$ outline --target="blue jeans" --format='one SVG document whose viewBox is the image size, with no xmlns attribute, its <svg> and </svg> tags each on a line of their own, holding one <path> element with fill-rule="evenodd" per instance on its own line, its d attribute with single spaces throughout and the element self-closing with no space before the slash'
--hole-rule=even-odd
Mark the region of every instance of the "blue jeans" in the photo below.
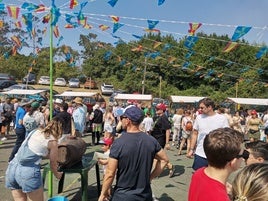
<svg viewBox="0 0 268 201">
<path fill-rule="evenodd" d="M 25 128 L 16 128 L 15 132 L 17 137 L 14 147 L 11 154 L 9 158 L 9 162 L 13 159 L 18 150 L 23 142 L 25 138 L 25 132 L 26 134 Z"/>
<path fill-rule="evenodd" d="M 7 169 L 6 174 L 6 179 L 5 184 L 6 188 L 13 190 L 17 190 L 21 188 L 22 192 L 27 193 L 32 192 L 38 189 L 43 185 L 42 182 L 41 175 L 40 166 L 32 164 L 32 166 L 24 166 L 20 164 L 19 163 L 16 158 L 10 162 Z"/>
</svg>

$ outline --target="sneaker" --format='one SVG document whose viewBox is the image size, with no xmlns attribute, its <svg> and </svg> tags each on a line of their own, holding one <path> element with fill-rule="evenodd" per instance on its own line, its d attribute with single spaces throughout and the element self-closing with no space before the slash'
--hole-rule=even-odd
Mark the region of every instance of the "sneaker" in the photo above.
<svg viewBox="0 0 268 201">
<path fill-rule="evenodd" d="M 169 177 L 170 179 L 173 175 L 174 177 L 175 169 L 174 165 L 173 164 L 172 167 L 169 171 Z"/>
<path fill-rule="evenodd" d="M 5 138 L 4 136 L 1 140 L 2 142 L 7 140 L 6 136 Z"/>
</svg>

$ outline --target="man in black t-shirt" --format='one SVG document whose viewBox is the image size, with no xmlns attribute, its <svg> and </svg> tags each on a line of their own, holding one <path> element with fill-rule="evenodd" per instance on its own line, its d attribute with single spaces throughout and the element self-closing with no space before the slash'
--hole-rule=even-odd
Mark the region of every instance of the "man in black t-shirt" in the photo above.
<svg viewBox="0 0 268 201">
<path fill-rule="evenodd" d="M 170 149 L 169 138 L 170 140 L 170 135 L 171 125 L 166 115 L 165 114 L 166 108 L 165 104 L 161 103 L 157 105 L 156 106 L 156 117 L 154 117 L 154 124 L 151 135 L 157 140 L 163 149 L 165 149 L 169 150 Z M 171 177 L 174 175 L 175 167 L 170 163 L 168 163 L 167 166 L 169 170 L 169 177 Z"/>
<path fill-rule="evenodd" d="M 139 130 L 139 126 L 143 119 L 144 114 L 142 110 L 135 106 L 132 106 L 125 109 L 125 111 L 121 117 L 122 127 L 127 131 L 121 137 L 115 140 L 111 147 L 105 176 L 99 201 L 104 201 L 110 198 L 109 189 L 113 182 L 115 175 L 117 179 L 112 197 L 111 198 L 112 201 L 124 200 L 131 201 L 152 201 L 152 192 L 150 183 L 152 179 L 159 175 L 161 173 L 168 162 L 168 158 L 165 152 L 154 138 Z M 152 170 L 152 166 L 154 159 L 157 159 L 156 167 Z"/>
<path fill-rule="evenodd" d="M 60 105 L 60 112 L 55 116 L 62 118 L 64 123 L 63 124 L 63 134 L 71 134 L 71 118 L 72 118 L 71 114 L 67 112 L 68 108 L 68 104 L 66 103 L 64 103 Z"/>
</svg>

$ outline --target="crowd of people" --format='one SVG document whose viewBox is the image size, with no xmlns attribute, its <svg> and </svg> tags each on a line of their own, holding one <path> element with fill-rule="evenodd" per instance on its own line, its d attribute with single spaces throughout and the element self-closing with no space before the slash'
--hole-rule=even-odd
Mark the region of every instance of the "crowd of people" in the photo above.
<svg viewBox="0 0 268 201">
<path fill-rule="evenodd" d="M 57 171 L 57 145 L 66 135 L 70 135 L 72 127 L 82 136 L 89 132 L 92 136 L 91 146 L 100 144 L 108 159 L 99 159 L 99 163 L 105 167 L 102 190 L 98 201 L 126 199 L 124 200 L 155 200 L 151 187 L 151 181 L 160 174 L 166 167 L 169 171 L 169 177 L 174 177 L 175 167 L 169 159 L 166 152 L 173 146 L 178 148 L 178 155 L 184 154 L 188 157 L 193 159 L 193 174 L 189 190 L 188 201 L 217 200 L 253 201 L 251 197 L 262 193 L 263 201 L 268 199 L 267 193 L 257 189 L 259 184 L 252 185 L 254 177 L 249 176 L 254 173 L 263 186 L 268 186 L 267 175 L 263 176 L 267 172 L 268 165 L 265 165 L 268 160 L 268 140 L 267 136 L 268 114 L 259 117 L 257 111 L 253 109 L 236 111 L 232 116 L 228 108 L 216 108 L 214 101 L 209 98 L 205 98 L 199 101 L 198 108 L 176 108 L 174 115 L 164 103 L 159 103 L 155 107 L 143 105 L 137 102 L 124 108 L 118 103 L 110 105 L 105 108 L 97 102 L 93 108 L 88 108 L 79 96 L 68 102 L 58 98 L 53 103 L 51 120 L 49 105 L 43 105 L 36 101 L 26 100 L 6 99 L 1 101 L 0 110 L 1 142 L 8 141 L 10 130 L 14 129 L 17 138 L 12 152 L 9 158 L 9 164 L 6 173 L 6 187 L 11 189 L 14 200 L 43 200 L 43 186 L 41 181 L 40 164 L 43 157 L 49 157 L 52 171 L 57 179 L 61 178 L 61 173 Z M 230 174 L 240 168 L 243 159 L 246 167 L 238 173 L 232 184 L 227 182 Z M 22 179 L 22 173 L 29 177 L 29 181 Z M 29 172 L 38 172 L 33 179 Z M 112 189 L 113 180 L 116 176 L 116 182 Z M 250 175 L 245 179 L 241 174 Z"/>
</svg>

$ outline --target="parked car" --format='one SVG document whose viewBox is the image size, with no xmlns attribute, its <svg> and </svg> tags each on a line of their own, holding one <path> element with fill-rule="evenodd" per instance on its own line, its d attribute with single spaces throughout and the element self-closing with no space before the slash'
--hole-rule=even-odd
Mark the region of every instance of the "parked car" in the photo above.
<svg viewBox="0 0 268 201">
<path fill-rule="evenodd" d="M 63 78 L 56 78 L 55 82 L 54 80 L 54 85 L 57 86 L 66 86 L 66 84 L 67 84 L 65 79 Z"/>
<path fill-rule="evenodd" d="M 14 89 L 25 89 L 32 90 L 36 89 L 32 86 L 23 84 L 17 84 L 13 85 L 9 87 L 3 89 L 4 91 L 8 91 Z"/>
<path fill-rule="evenodd" d="M 48 76 L 41 76 L 39 79 L 38 84 L 43 85 L 50 85 L 50 77 Z"/>
<path fill-rule="evenodd" d="M 101 94 L 104 95 L 112 95 L 114 91 L 114 88 L 112 84 L 108 84 L 102 83 L 101 88 Z"/>
<path fill-rule="evenodd" d="M 5 73 L 0 73 L 0 80 L 14 80 L 15 82 L 15 77 L 9 74 Z"/>
<path fill-rule="evenodd" d="M 13 80 L 0 80 L 0 89 L 3 90 L 5 88 L 7 88 L 13 85 L 17 84 L 17 82 Z"/>
<path fill-rule="evenodd" d="M 68 84 L 70 88 L 80 88 L 80 82 L 78 78 L 72 78 L 70 79 Z"/>
<path fill-rule="evenodd" d="M 97 89 L 97 83 L 93 80 L 89 78 L 87 78 L 86 82 L 84 84 L 84 89 Z"/>
<path fill-rule="evenodd" d="M 23 78 L 22 83 L 24 84 L 28 84 L 26 83 L 31 84 L 35 84 L 36 82 L 36 75 L 33 73 L 29 73 Z"/>
</svg>

